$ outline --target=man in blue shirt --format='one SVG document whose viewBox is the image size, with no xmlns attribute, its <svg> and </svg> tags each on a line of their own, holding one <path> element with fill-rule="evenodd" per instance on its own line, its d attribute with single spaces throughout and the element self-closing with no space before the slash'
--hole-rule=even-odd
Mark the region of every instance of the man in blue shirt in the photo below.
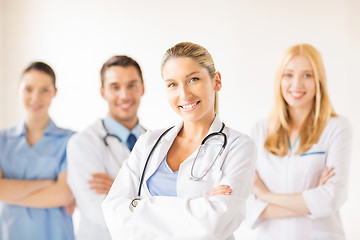
<svg viewBox="0 0 360 240">
<path fill-rule="evenodd" d="M 137 111 L 140 104 L 140 100 L 144 93 L 144 86 L 141 69 L 137 62 L 128 56 L 114 56 L 104 63 L 100 73 L 101 77 L 101 94 L 104 100 L 108 103 L 109 113 L 104 119 L 100 119 L 85 130 L 75 135 L 69 140 L 67 152 L 68 156 L 68 183 L 76 199 L 81 215 L 80 225 L 77 236 L 78 240 L 84 239 L 88 240 L 95 239 L 111 239 L 102 213 L 101 204 L 105 198 L 117 174 L 123 163 L 128 157 L 136 141 L 141 134 L 145 132 L 144 128 L 140 126 L 137 115 Z"/>
</svg>

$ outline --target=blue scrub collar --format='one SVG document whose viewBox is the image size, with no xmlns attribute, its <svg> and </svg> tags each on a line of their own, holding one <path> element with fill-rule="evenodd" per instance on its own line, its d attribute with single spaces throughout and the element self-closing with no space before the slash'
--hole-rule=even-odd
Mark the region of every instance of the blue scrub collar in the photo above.
<svg viewBox="0 0 360 240">
<path fill-rule="evenodd" d="M 44 134 L 45 135 L 66 135 L 65 131 L 64 130 L 57 127 L 54 122 L 50 119 L 45 129 Z M 9 132 L 9 136 L 12 137 L 18 137 L 25 136 L 26 134 L 26 130 L 25 121 L 23 121 L 20 123 L 14 128 Z"/>
</svg>

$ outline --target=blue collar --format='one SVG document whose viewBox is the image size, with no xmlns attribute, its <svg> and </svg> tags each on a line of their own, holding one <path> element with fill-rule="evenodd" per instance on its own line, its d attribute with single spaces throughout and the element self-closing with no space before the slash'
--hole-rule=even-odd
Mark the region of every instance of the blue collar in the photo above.
<svg viewBox="0 0 360 240">
<path fill-rule="evenodd" d="M 292 149 L 290 141 L 290 139 L 288 136 L 288 146 L 290 151 L 294 149 L 295 149 L 295 146 L 296 148 L 298 141 L 299 143 L 300 136 L 298 136 L 295 141 L 293 145 L 293 149 Z"/>
<path fill-rule="evenodd" d="M 44 131 L 44 136 L 49 135 L 66 135 L 66 131 L 63 129 L 58 128 L 51 119 L 50 119 Z M 11 137 L 21 137 L 26 135 L 26 126 L 25 121 L 20 122 L 15 128 L 11 129 L 8 134 Z"/>
<path fill-rule="evenodd" d="M 115 120 L 109 115 L 108 114 L 104 120 L 104 123 L 106 127 L 110 132 L 110 133 L 115 135 L 120 138 L 122 142 L 126 142 L 130 134 L 131 133 L 135 135 L 136 139 L 138 139 L 143 132 L 143 128 L 141 127 L 139 123 L 134 127 L 131 131 L 123 125 Z"/>
</svg>

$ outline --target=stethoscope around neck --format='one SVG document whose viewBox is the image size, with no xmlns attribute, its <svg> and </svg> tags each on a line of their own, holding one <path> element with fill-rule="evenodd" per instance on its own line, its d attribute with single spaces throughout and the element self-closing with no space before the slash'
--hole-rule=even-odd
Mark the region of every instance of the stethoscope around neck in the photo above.
<svg viewBox="0 0 360 240">
<path fill-rule="evenodd" d="M 109 145 L 107 141 L 107 140 L 109 137 L 113 137 L 117 139 L 120 143 L 122 142 L 120 138 L 119 137 L 115 135 L 110 133 L 108 129 L 105 125 L 104 119 L 102 119 L 102 125 L 106 133 L 107 134 L 103 137 L 103 141 L 106 147 L 109 147 Z"/>
<path fill-rule="evenodd" d="M 223 132 L 225 125 L 223 122 L 220 131 L 209 134 L 203 139 L 201 143 L 191 168 L 190 179 L 194 181 L 199 181 L 203 179 L 209 172 L 212 168 L 216 161 L 222 153 L 224 150 L 227 144 L 227 136 Z M 223 142 L 222 146 L 217 155 L 213 161 L 211 165 L 203 175 L 199 176 L 198 177 L 194 175 L 194 167 L 200 152 L 202 148 L 211 137 L 215 137 L 218 136 L 222 136 L 223 138 Z M 140 180 L 138 192 L 137 197 L 132 200 L 130 205 L 129 207 L 132 212 L 133 208 L 138 204 L 138 202 L 141 198 L 141 190 L 145 175 L 147 166 L 150 160 L 150 158 L 152 154 L 161 140 L 174 126 L 162 133 L 151 150 L 149 154 L 145 163 L 144 167 Z"/>
</svg>

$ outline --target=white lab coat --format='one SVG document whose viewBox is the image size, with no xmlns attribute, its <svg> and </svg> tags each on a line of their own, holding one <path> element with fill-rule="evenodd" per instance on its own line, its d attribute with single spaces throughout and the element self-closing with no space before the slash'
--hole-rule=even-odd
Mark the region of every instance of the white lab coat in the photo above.
<svg viewBox="0 0 360 240">
<path fill-rule="evenodd" d="M 293 150 L 284 157 L 278 157 L 266 151 L 263 146 L 266 138 L 266 121 L 262 121 L 257 124 L 253 132 L 253 138 L 258 146 L 258 155 L 257 172 L 269 190 L 275 193 L 297 193 L 302 192 L 306 203 L 311 213 L 310 215 L 290 218 L 274 219 L 262 219 L 258 217 L 269 204 L 258 199 L 252 195 L 249 199 L 247 205 L 247 221 L 252 228 L 258 228 L 258 239 L 265 240 L 302 240 L 306 239 L 327 240 L 340 240 L 345 239 L 343 228 L 339 212 L 339 208 L 343 205 L 347 197 L 347 181 L 349 170 L 351 143 L 351 129 L 348 120 L 342 117 L 331 118 L 323 131 L 318 142 L 311 147 L 303 156 L 295 154 L 298 144 L 295 145 Z M 326 165 L 335 167 L 335 175 L 324 185 L 317 187 L 322 171 Z"/>
<path fill-rule="evenodd" d="M 111 150 L 105 146 L 103 139 L 106 133 L 101 121 L 99 120 L 82 132 L 76 134 L 69 140 L 67 150 L 67 161 L 68 166 L 67 175 L 67 181 L 76 199 L 77 205 L 81 215 L 78 233 L 76 237 L 79 240 L 94 240 L 103 239 L 101 240 L 111 239 L 109 232 L 106 226 L 101 207 L 101 205 L 107 194 L 98 194 L 93 190 L 89 189 L 90 186 L 88 182 L 92 177 L 92 173 L 105 173 L 114 179 L 125 160 L 129 157 L 130 153 L 129 149 L 125 144 L 121 143 L 114 137 L 108 137 L 107 141 Z"/>
<path fill-rule="evenodd" d="M 245 217 L 245 203 L 250 193 L 255 169 L 256 148 L 254 143 L 248 136 L 225 127 L 223 131 L 227 136 L 228 143 L 224 151 L 203 181 L 196 181 L 190 180 L 191 169 L 197 150 L 181 164 L 178 172 L 177 189 L 178 197 L 156 196 L 151 196 L 146 183 L 150 176 L 154 173 L 165 156 L 182 126 L 180 123 L 171 130 L 164 136 L 151 156 L 142 187 L 141 200 L 133 212 L 130 211 L 129 206 L 132 200 L 137 194 L 141 174 L 149 153 L 164 130 L 149 131 L 138 140 L 129 159 L 125 162 L 103 204 L 103 210 L 107 225 L 114 240 L 127 239 L 164 239 L 211 240 L 234 239 L 233 234 Z M 202 149 L 195 164 L 194 175 L 199 176 L 208 169 L 218 153 L 223 143 L 223 139 L 220 135 L 212 138 Z M 210 192 L 212 188 L 223 184 L 230 185 L 234 191 L 229 195 L 219 195 L 209 198 Z M 217 132 L 223 127 L 217 115 L 208 133 Z"/>
</svg>

